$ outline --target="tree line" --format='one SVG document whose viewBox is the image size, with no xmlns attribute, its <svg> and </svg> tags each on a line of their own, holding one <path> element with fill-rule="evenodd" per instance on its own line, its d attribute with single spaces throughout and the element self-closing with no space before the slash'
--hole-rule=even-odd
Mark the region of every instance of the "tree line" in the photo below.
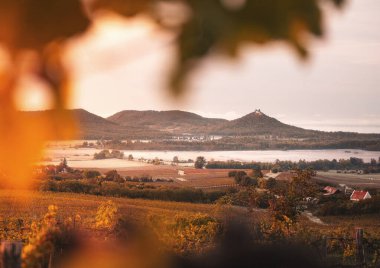
<svg viewBox="0 0 380 268">
<path fill-rule="evenodd" d="M 42 182 L 39 186 L 39 190 L 43 191 L 60 192 L 68 192 L 82 194 L 86 194 L 113 197 L 125 197 L 134 199 L 138 198 L 142 199 L 166 201 L 197 203 L 213 203 L 221 197 L 225 195 L 226 191 L 203 191 L 199 189 L 187 188 L 179 188 L 157 187 L 149 185 L 139 185 L 121 184 L 114 182 L 108 182 L 100 184 L 89 181 L 69 180 L 58 181 L 52 180 L 48 180 Z"/>
<path fill-rule="evenodd" d="M 207 169 L 253 169 L 270 170 L 275 173 L 278 172 L 291 170 L 298 169 L 309 169 L 322 171 L 333 170 L 361 170 L 365 173 L 380 173 L 380 156 L 378 160 L 373 159 L 368 163 L 363 160 L 364 159 L 353 157 L 348 158 L 350 159 L 326 160 L 328 159 L 312 161 L 300 160 L 296 162 L 292 161 L 283 161 L 277 160 L 274 162 L 251 162 L 227 161 L 209 161 L 206 166 Z"/>
</svg>

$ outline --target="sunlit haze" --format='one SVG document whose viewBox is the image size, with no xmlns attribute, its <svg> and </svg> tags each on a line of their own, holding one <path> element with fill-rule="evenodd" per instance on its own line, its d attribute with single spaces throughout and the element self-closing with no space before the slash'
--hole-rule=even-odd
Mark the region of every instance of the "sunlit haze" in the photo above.
<svg viewBox="0 0 380 268">
<path fill-rule="evenodd" d="M 121 110 L 159 110 L 178 109 L 196 112 L 204 116 L 234 119 L 260 108 L 265 113 L 286 123 L 312 129 L 329 130 L 337 130 L 380 133 L 380 106 L 378 102 L 380 79 L 380 32 L 378 31 L 380 2 L 376 0 L 351 1 L 343 12 L 332 12 L 327 19 L 328 23 L 328 39 L 314 44 L 311 58 L 306 64 L 301 62 L 285 48 L 280 45 L 273 45 L 272 48 L 247 47 L 241 51 L 242 57 L 235 61 L 215 56 L 204 62 L 201 68 L 194 73 L 189 85 L 191 92 L 179 100 L 168 100 L 165 95 L 167 74 L 172 67 L 173 57 L 172 36 L 158 31 L 142 17 L 131 22 L 115 19 L 105 25 L 96 26 L 73 51 L 75 60 L 76 96 L 73 107 L 82 108 L 102 116 L 109 116 Z"/>
<path fill-rule="evenodd" d="M 15 268 L 113 268 L 118 267 L 149 268 L 320 267 L 380 267 L 380 52 L 380 0 L 21 0 L 0 0 L 0 267 Z"/>
</svg>

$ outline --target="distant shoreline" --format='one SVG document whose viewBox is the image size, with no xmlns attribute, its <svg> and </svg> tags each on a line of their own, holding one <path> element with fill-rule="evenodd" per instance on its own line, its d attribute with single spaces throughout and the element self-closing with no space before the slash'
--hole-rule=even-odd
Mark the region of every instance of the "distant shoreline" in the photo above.
<svg viewBox="0 0 380 268">
<path fill-rule="evenodd" d="M 46 150 L 46 157 L 51 160 L 44 162 L 53 164 L 59 162 L 65 157 L 69 163 L 73 163 L 77 167 L 102 167 L 106 168 L 119 167 L 128 167 L 132 165 L 140 164 L 138 160 L 151 160 L 157 158 L 167 163 L 171 162 L 176 155 L 180 161 L 193 160 L 199 156 L 203 156 L 209 161 L 213 160 L 218 161 L 229 161 L 231 160 L 243 162 L 275 162 L 277 159 L 283 161 L 295 161 L 304 160 L 308 161 L 342 159 L 349 159 L 352 157 L 361 158 L 365 162 L 370 162 L 372 158 L 378 160 L 380 156 L 380 151 L 352 150 L 330 150 L 291 150 L 287 151 L 273 150 L 249 151 L 189 151 L 137 150 L 122 150 L 125 158 L 132 154 L 134 161 L 129 161 L 126 159 L 117 159 L 95 160 L 93 158 L 94 154 L 99 152 L 101 149 L 87 148 L 51 148 Z"/>
</svg>

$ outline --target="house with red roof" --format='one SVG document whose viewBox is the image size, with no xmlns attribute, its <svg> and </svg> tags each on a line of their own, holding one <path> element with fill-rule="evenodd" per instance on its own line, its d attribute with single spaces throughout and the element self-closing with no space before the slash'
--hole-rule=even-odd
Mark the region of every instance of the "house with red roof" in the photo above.
<svg viewBox="0 0 380 268">
<path fill-rule="evenodd" d="M 325 192 L 327 192 L 323 195 L 332 195 L 338 192 L 339 190 L 337 188 L 329 186 L 326 186 L 324 189 Z"/>
<path fill-rule="evenodd" d="M 370 199 L 371 197 L 371 196 L 368 191 L 362 191 L 354 190 L 350 197 L 350 200 L 355 201 L 362 201 L 360 200 Z"/>
</svg>

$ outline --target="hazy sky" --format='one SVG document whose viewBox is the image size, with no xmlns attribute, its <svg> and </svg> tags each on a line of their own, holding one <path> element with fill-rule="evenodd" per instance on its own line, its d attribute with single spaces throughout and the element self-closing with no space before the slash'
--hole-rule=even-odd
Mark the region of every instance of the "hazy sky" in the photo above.
<svg viewBox="0 0 380 268">
<path fill-rule="evenodd" d="M 130 24 L 119 21 L 109 22 L 107 27 L 95 27 L 93 33 L 72 54 L 79 58 L 76 69 L 76 96 L 74 107 L 80 107 L 102 116 L 108 116 L 121 110 L 131 109 L 142 110 L 157 110 L 178 109 L 196 112 L 205 116 L 232 119 L 239 117 L 260 108 L 263 112 L 284 122 L 307 128 L 330 130 L 345 130 L 365 132 L 380 132 L 380 0 L 356 0 L 351 2 L 343 12 L 332 12 L 328 17 L 328 36 L 325 40 L 314 43 L 312 57 L 308 63 L 301 63 L 287 48 L 277 45 L 267 48 L 248 47 L 243 50 L 240 60 L 233 61 L 215 56 L 207 60 L 192 76 L 189 94 L 181 101 L 168 99 L 165 89 L 165 78 L 171 67 L 173 53 L 170 43 L 171 37 L 157 32 L 143 24 L 142 20 Z"/>
</svg>

